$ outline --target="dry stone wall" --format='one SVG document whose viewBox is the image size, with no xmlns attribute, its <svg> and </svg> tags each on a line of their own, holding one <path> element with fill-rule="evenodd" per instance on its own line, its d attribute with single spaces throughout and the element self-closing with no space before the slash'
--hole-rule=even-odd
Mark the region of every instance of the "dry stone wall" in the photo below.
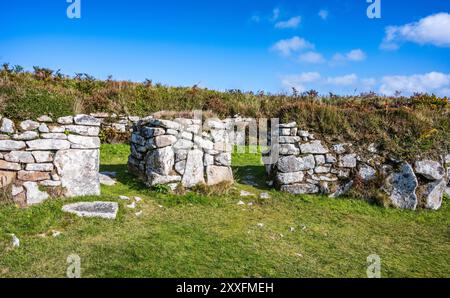
<svg viewBox="0 0 450 298">
<path fill-rule="evenodd" d="M 231 156 L 232 146 L 227 132 L 230 125 L 234 125 L 230 121 L 208 120 L 203 125 L 201 120 L 180 118 L 171 121 L 155 119 L 149 117 L 137 122 L 133 127 L 133 132 L 131 136 L 131 153 L 128 163 L 129 170 L 137 175 L 149 186 L 164 184 L 174 188 L 179 184 L 189 189 L 200 184 L 214 185 L 224 182 L 233 182 L 233 176 L 231 166 Z"/>
<path fill-rule="evenodd" d="M 98 136 L 100 129 L 100 121 L 92 116 L 84 115 L 73 116 L 61 117 L 55 120 L 48 116 L 42 116 L 35 120 L 27 120 L 16 123 L 7 118 L 0 118 L 0 185 L 3 195 L 8 197 L 21 206 L 38 204 L 54 196 L 65 196 L 70 197 L 77 196 L 100 195 L 99 174 L 99 156 L 100 140 Z"/>
<path fill-rule="evenodd" d="M 435 210 L 441 207 L 443 196 L 448 189 L 450 170 L 450 154 L 438 161 L 419 159 L 412 164 L 394 158 L 385 153 L 375 144 L 371 144 L 364 148 L 354 146 L 349 143 L 339 143 L 328 145 L 324 141 L 316 139 L 314 135 L 298 128 L 295 122 L 293 123 L 278 125 L 278 141 L 272 140 L 272 146 L 266 157 L 271 156 L 274 162 L 265 166 L 266 170 L 276 187 L 282 191 L 294 194 L 325 194 L 331 197 L 337 197 L 343 195 L 353 187 L 357 185 L 362 187 L 378 185 L 380 190 L 389 200 L 393 206 L 404 209 L 414 209 L 421 207 Z"/>
</svg>

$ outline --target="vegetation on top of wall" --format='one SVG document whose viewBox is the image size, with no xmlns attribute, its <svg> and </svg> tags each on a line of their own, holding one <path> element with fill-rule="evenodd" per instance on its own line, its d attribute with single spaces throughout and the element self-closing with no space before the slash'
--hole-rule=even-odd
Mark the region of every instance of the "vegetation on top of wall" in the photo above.
<svg viewBox="0 0 450 298">
<path fill-rule="evenodd" d="M 332 94 L 321 96 L 315 91 L 300 93 L 294 89 L 292 95 L 245 92 L 238 90 L 231 90 L 221 92 L 198 87 L 170 87 L 147 80 L 142 83 L 111 80 L 99 80 L 87 74 L 80 74 L 70 77 L 46 68 L 34 67 L 34 72 L 25 72 L 22 67 L 4 64 L 0 72 L 0 114 L 17 120 L 37 117 L 43 114 L 48 114 L 54 117 L 77 113 L 107 112 L 140 116 L 146 116 L 162 110 L 185 111 L 200 109 L 213 112 L 222 118 L 238 114 L 249 117 L 265 118 L 278 117 L 284 121 L 296 121 L 301 128 L 338 140 L 359 143 L 377 142 L 400 158 L 412 158 L 419 154 L 436 156 L 450 152 L 450 106 L 448 98 L 425 94 L 419 94 L 409 97 L 398 96 L 386 97 L 371 93 L 362 94 L 357 96 L 339 96 Z"/>
</svg>

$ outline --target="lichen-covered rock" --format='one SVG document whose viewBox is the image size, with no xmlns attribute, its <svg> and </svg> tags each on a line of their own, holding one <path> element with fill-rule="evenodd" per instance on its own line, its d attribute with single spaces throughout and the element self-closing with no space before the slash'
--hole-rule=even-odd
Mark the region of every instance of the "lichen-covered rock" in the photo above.
<svg viewBox="0 0 450 298">
<path fill-rule="evenodd" d="M 322 145 L 321 141 L 317 140 L 319 141 L 313 141 L 308 143 L 302 144 L 300 144 L 300 150 L 302 154 L 324 154 L 329 153 L 329 150 L 323 145 Z"/>
<path fill-rule="evenodd" d="M 162 136 L 158 136 L 153 139 L 153 143 L 156 147 L 157 148 L 161 148 L 173 145 L 174 144 L 177 142 L 177 138 L 175 136 L 171 135 L 160 135 Z"/>
<path fill-rule="evenodd" d="M 302 182 L 304 179 L 304 173 L 302 172 L 292 172 L 290 173 L 278 173 L 276 176 L 276 180 L 279 185 L 285 185 L 297 183 Z"/>
<path fill-rule="evenodd" d="M 340 156 L 338 166 L 344 168 L 355 168 L 357 165 L 357 155 L 355 154 L 348 154 Z"/>
<path fill-rule="evenodd" d="M 153 172 L 149 172 L 151 173 L 148 173 L 148 179 L 147 184 L 151 186 L 153 186 L 161 184 L 165 184 L 176 183 L 181 182 L 182 177 L 179 175 L 171 174 L 173 175 L 161 175 L 157 173 Z"/>
<path fill-rule="evenodd" d="M 46 139 L 54 139 L 65 140 L 69 137 L 66 134 L 62 133 L 42 133 L 41 136 L 41 138 Z"/>
<path fill-rule="evenodd" d="M 1 122 L 0 131 L 0 132 L 7 133 L 11 134 L 15 132 L 15 126 L 13 121 L 7 118 L 2 118 Z"/>
<path fill-rule="evenodd" d="M 2 188 L 11 184 L 15 181 L 17 175 L 16 172 L 8 171 L 0 171 L 0 187 Z"/>
<path fill-rule="evenodd" d="M 26 195 L 27 205 L 30 206 L 34 205 L 39 204 L 48 199 L 50 197 L 47 193 L 40 190 L 38 184 L 35 182 L 24 182 L 23 185 L 26 190 Z"/>
<path fill-rule="evenodd" d="M 154 172 L 163 176 L 168 176 L 171 172 L 174 165 L 174 150 L 170 147 L 166 147 L 158 149 L 152 151 L 148 154 L 146 162 L 147 166 L 147 171 Z"/>
<path fill-rule="evenodd" d="M 0 151 L 8 151 L 21 150 L 26 148 L 26 143 L 22 141 L 3 140 L 0 140 Z"/>
<path fill-rule="evenodd" d="M 26 131 L 20 134 L 14 134 L 12 137 L 14 140 L 25 141 L 33 140 L 38 138 L 39 136 L 39 134 L 37 132 L 33 131 Z"/>
<path fill-rule="evenodd" d="M 21 170 L 21 167 L 19 163 L 8 162 L 3 160 L 0 160 L 0 169 L 3 170 L 8 170 L 17 171 Z"/>
<path fill-rule="evenodd" d="M 305 170 L 314 169 L 315 165 L 315 159 L 313 155 L 306 155 L 308 156 L 300 157 L 291 156 L 281 157 L 278 161 L 278 162 L 277 166 L 278 170 L 284 173 L 295 172 L 303 171 Z"/>
<path fill-rule="evenodd" d="M 281 186 L 281 191 L 296 195 L 309 194 L 315 194 L 319 192 L 319 188 L 318 186 L 314 184 L 304 183 L 297 183 L 299 184 L 285 185 Z"/>
<path fill-rule="evenodd" d="M 96 149 L 100 148 L 100 139 L 97 137 L 93 137 L 74 135 L 69 135 L 68 137 L 68 141 L 71 142 L 71 148 L 74 149 Z"/>
<path fill-rule="evenodd" d="M 372 180 L 377 177 L 376 176 L 377 173 L 375 169 L 372 167 L 368 165 L 361 165 L 358 170 L 358 177 L 359 177 L 365 182 L 367 182 Z"/>
<path fill-rule="evenodd" d="M 22 121 L 20 124 L 20 128 L 25 131 L 29 131 L 36 130 L 39 126 L 40 124 L 38 122 L 30 120 L 25 120 L 27 121 Z"/>
<path fill-rule="evenodd" d="M 4 159 L 7 161 L 17 163 L 33 163 L 36 161 L 35 160 L 31 152 L 23 151 L 12 151 L 4 155 Z"/>
<path fill-rule="evenodd" d="M 81 115 L 76 115 L 73 119 L 75 123 L 75 124 L 79 125 L 94 126 L 99 126 L 101 125 L 101 121 L 98 119 L 89 115 L 79 114 Z"/>
<path fill-rule="evenodd" d="M 415 210 L 418 204 L 418 198 L 417 200 L 416 190 L 418 186 L 418 182 L 417 178 L 414 173 L 413 169 L 411 165 L 407 163 L 402 163 L 398 170 L 390 174 L 386 179 L 384 183 L 383 189 L 388 195 L 392 204 L 398 208 Z"/>
<path fill-rule="evenodd" d="M 69 141 L 65 140 L 45 139 L 37 139 L 39 140 L 27 141 L 26 143 L 28 147 L 29 150 L 37 151 L 48 150 L 62 150 L 69 149 L 71 144 Z"/>
<path fill-rule="evenodd" d="M 33 151 L 32 154 L 34 158 L 37 163 L 41 163 L 52 162 L 54 154 L 52 152 L 48 151 Z"/>
<path fill-rule="evenodd" d="M 281 155 L 298 155 L 300 154 L 300 150 L 296 145 L 292 144 L 280 144 L 278 148 L 280 156 Z M 273 150 L 276 147 L 272 147 Z"/>
<path fill-rule="evenodd" d="M 188 154 L 186 165 L 182 181 L 183 187 L 190 188 L 196 185 L 205 183 L 204 177 L 203 154 L 202 150 L 190 150 Z"/>
<path fill-rule="evenodd" d="M 53 122 L 53 119 L 47 115 L 43 115 L 39 117 L 38 116 L 37 121 L 41 122 L 45 122 L 49 123 Z"/>
<path fill-rule="evenodd" d="M 54 168 L 54 167 L 52 163 L 30 163 L 32 164 L 27 164 L 25 168 L 26 171 L 36 171 L 47 172 L 51 172 Z"/>
<path fill-rule="evenodd" d="M 100 195 L 99 168 L 99 150 L 86 150 L 72 149 L 70 150 L 61 150 L 56 153 L 54 159 L 54 165 L 56 166 L 58 175 L 60 176 L 61 184 L 66 191 L 65 195 L 69 197 L 77 196 Z"/>
<path fill-rule="evenodd" d="M 227 166 L 231 166 L 231 162 L 232 162 L 231 158 L 231 154 L 229 153 L 222 153 L 215 156 L 215 163 L 218 165 Z"/>
<path fill-rule="evenodd" d="M 416 174 L 418 174 L 429 180 L 442 180 L 445 174 L 445 170 L 441 165 L 441 164 L 435 161 L 427 160 L 423 160 L 419 161 L 415 161 L 415 170 Z"/>
<path fill-rule="evenodd" d="M 443 198 L 446 188 L 446 181 L 444 179 L 436 181 L 433 181 L 424 185 L 419 186 L 417 192 L 421 201 L 424 203 L 424 207 L 428 209 L 437 210 L 441 208 Z"/>
<path fill-rule="evenodd" d="M 78 202 L 80 203 L 69 204 L 63 206 L 62 211 L 74 214 L 80 217 L 86 217 L 90 218 L 95 217 L 107 219 L 114 219 L 116 218 L 119 207 L 118 203 L 114 202 Z"/>
<path fill-rule="evenodd" d="M 73 134 L 76 134 L 84 136 L 98 136 L 99 132 L 100 132 L 100 128 L 95 126 L 91 126 L 73 125 L 66 125 L 65 128 L 65 130 Z"/>
<path fill-rule="evenodd" d="M 224 182 L 228 182 L 232 183 L 234 181 L 233 176 L 233 174 L 231 168 L 229 167 L 210 165 L 209 167 L 208 165 L 206 172 L 207 180 L 207 184 L 211 186 L 214 185 Z"/>
<path fill-rule="evenodd" d="M 57 119 L 57 123 L 65 125 L 68 124 L 73 124 L 73 117 L 71 116 L 66 116 L 64 117 L 60 117 Z"/>
<path fill-rule="evenodd" d="M 17 175 L 18 179 L 24 181 L 38 181 L 47 180 L 51 178 L 50 173 L 48 172 L 32 171 L 28 171 L 22 170 L 17 173 Z"/>
</svg>

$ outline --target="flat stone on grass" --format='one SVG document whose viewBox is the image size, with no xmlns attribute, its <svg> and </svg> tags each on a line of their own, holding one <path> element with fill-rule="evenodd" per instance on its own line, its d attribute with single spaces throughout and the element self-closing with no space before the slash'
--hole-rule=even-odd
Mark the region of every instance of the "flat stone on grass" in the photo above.
<svg viewBox="0 0 450 298">
<path fill-rule="evenodd" d="M 62 211 L 70 213 L 75 214 L 80 217 L 95 217 L 107 219 L 115 219 L 117 215 L 118 209 L 118 203 L 114 202 L 80 202 L 78 203 L 70 204 L 63 206 Z"/>
</svg>

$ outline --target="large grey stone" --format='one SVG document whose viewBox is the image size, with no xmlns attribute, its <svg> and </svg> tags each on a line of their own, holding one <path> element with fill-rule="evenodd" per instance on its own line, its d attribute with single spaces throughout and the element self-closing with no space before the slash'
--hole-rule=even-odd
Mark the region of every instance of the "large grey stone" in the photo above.
<svg viewBox="0 0 450 298">
<path fill-rule="evenodd" d="M 231 157 L 231 153 L 222 153 L 215 156 L 215 163 L 216 165 L 227 166 L 231 166 L 232 159 Z"/>
<path fill-rule="evenodd" d="M 35 182 L 24 182 L 23 185 L 26 190 L 26 194 L 27 204 L 29 206 L 39 204 L 48 199 L 50 197 L 47 193 L 40 190 L 38 184 Z"/>
<path fill-rule="evenodd" d="M 7 151 L 20 150 L 25 148 L 26 146 L 25 142 L 21 141 L 2 140 L 0 140 L 0 151 Z"/>
<path fill-rule="evenodd" d="M 177 138 L 175 136 L 171 135 L 160 135 L 162 136 L 158 136 L 153 139 L 153 143 L 157 148 L 161 148 L 173 145 L 174 144 L 177 142 Z"/>
<path fill-rule="evenodd" d="M 101 185 L 112 186 L 116 184 L 116 180 L 104 174 L 100 173 L 99 176 L 99 180 Z"/>
<path fill-rule="evenodd" d="M 34 163 L 30 164 L 27 164 L 25 170 L 28 171 L 36 171 L 47 172 L 51 172 L 54 168 L 53 164 L 51 163 Z"/>
<path fill-rule="evenodd" d="M 372 167 L 368 165 L 361 165 L 359 168 L 358 172 L 358 176 L 365 182 L 367 182 L 373 180 L 375 177 L 376 179 L 376 170 Z"/>
<path fill-rule="evenodd" d="M 417 192 L 421 200 L 425 204 L 425 208 L 435 210 L 437 210 L 441 208 L 443 198 L 446 188 L 446 181 L 444 179 L 436 181 L 433 181 L 425 185 L 419 186 Z"/>
<path fill-rule="evenodd" d="M 66 196 L 70 197 L 77 196 L 100 195 L 99 168 L 99 150 L 86 150 L 72 149 L 70 150 L 61 150 L 56 153 L 54 159 L 54 164 L 60 177 L 62 184 L 66 191 Z"/>
<path fill-rule="evenodd" d="M 142 136 L 144 136 L 146 138 L 152 138 L 157 136 L 164 135 L 165 134 L 165 130 L 162 128 L 149 127 L 145 127 L 141 129 Z"/>
<path fill-rule="evenodd" d="M 319 188 L 317 185 L 306 183 L 297 183 L 299 184 L 285 185 L 281 186 L 280 190 L 283 192 L 287 192 L 288 193 L 297 195 L 308 194 L 315 194 L 319 192 Z"/>
<path fill-rule="evenodd" d="M 95 126 L 73 125 L 69 125 L 65 126 L 65 128 L 67 131 L 73 134 L 76 134 L 86 136 L 98 136 L 100 131 L 100 128 Z"/>
<path fill-rule="evenodd" d="M 21 165 L 18 163 L 9 162 L 2 160 L 0 160 L 0 169 L 3 170 L 10 170 L 17 171 L 21 170 Z"/>
<path fill-rule="evenodd" d="M 73 117 L 71 116 L 67 116 L 63 117 L 59 117 L 57 120 L 58 123 L 61 124 L 73 124 Z"/>
<path fill-rule="evenodd" d="M 42 133 L 41 136 L 41 138 L 46 139 L 54 139 L 65 140 L 69 137 L 64 133 Z"/>
<path fill-rule="evenodd" d="M 6 161 L 18 163 L 34 163 L 35 161 L 31 152 L 23 151 L 12 151 L 4 155 L 4 158 Z"/>
<path fill-rule="evenodd" d="M 11 134 L 15 132 L 15 126 L 13 121 L 7 118 L 3 118 L 1 121 L 0 132 L 7 133 Z"/>
<path fill-rule="evenodd" d="M 228 182 L 232 183 L 234 180 L 232 171 L 230 167 L 218 166 L 212 165 L 207 167 L 206 173 L 207 179 L 207 184 L 211 186 L 211 185 L 215 185 L 220 183 L 223 182 Z"/>
<path fill-rule="evenodd" d="M 69 142 L 71 142 L 71 148 L 76 149 L 95 149 L 100 148 L 100 139 L 97 137 L 93 137 L 74 135 L 69 135 L 68 138 Z"/>
<path fill-rule="evenodd" d="M 81 202 L 62 206 L 62 211 L 74 214 L 80 217 L 85 217 L 92 218 L 94 217 L 108 219 L 115 219 L 119 208 L 118 203 L 114 202 Z"/>
<path fill-rule="evenodd" d="M 49 123 L 53 122 L 53 119 L 47 115 L 43 115 L 39 117 L 38 116 L 37 121 L 41 122 L 45 122 Z"/>
<path fill-rule="evenodd" d="M 66 140 L 45 139 L 38 139 L 40 140 L 27 141 L 26 143 L 28 147 L 28 150 L 33 150 L 31 151 L 38 150 L 38 151 L 45 150 L 62 150 L 69 149 L 71 144 L 71 143 Z"/>
<path fill-rule="evenodd" d="M 280 144 L 278 148 L 279 149 L 279 154 L 282 155 L 298 155 L 300 154 L 300 150 L 296 145 L 292 144 Z M 277 147 L 274 146 L 273 149 L 276 149 Z"/>
<path fill-rule="evenodd" d="M 161 175 L 157 173 L 151 172 L 149 173 L 148 174 L 148 184 L 151 186 L 162 184 L 177 183 L 181 181 L 182 177 L 178 175 L 173 174 L 171 175 Z"/>
<path fill-rule="evenodd" d="M 415 164 L 415 172 L 420 175 L 427 179 L 432 180 L 440 180 L 444 177 L 445 173 L 445 169 L 441 166 L 441 164 L 435 161 L 427 160 L 423 160 L 421 161 L 416 161 Z"/>
<path fill-rule="evenodd" d="M 329 153 L 329 151 L 326 147 L 322 145 L 321 141 L 317 140 L 319 141 L 313 141 L 308 143 L 302 144 L 300 144 L 300 150 L 302 154 L 310 154 L 308 153 L 315 154 L 324 154 Z"/>
<path fill-rule="evenodd" d="M 355 168 L 357 165 L 357 155 L 355 154 L 348 154 L 340 156 L 338 165 L 339 167 L 348 168 Z"/>
<path fill-rule="evenodd" d="M 98 119 L 89 115 L 80 114 L 75 116 L 74 119 L 75 124 L 79 125 L 94 126 L 99 126 L 101 125 L 101 121 Z"/>
<path fill-rule="evenodd" d="M 418 185 L 418 181 L 410 164 L 404 163 L 400 165 L 398 170 L 390 174 L 386 179 L 384 183 L 383 190 L 387 193 L 389 197 L 391 202 L 395 207 L 403 209 L 410 209 L 415 210 L 417 206 L 418 202 L 416 191 Z"/>
<path fill-rule="evenodd" d="M 147 156 L 147 172 L 154 172 L 163 176 L 171 175 L 170 174 L 174 165 L 174 150 L 170 147 L 166 147 L 157 149 L 150 152 Z"/>
<path fill-rule="evenodd" d="M 52 162 L 54 154 L 52 152 L 48 151 L 33 151 L 32 154 L 37 163 L 39 163 Z"/>
<path fill-rule="evenodd" d="M 190 188 L 196 185 L 205 183 L 204 177 L 203 154 L 202 150 L 192 150 L 188 152 L 187 162 L 186 160 L 186 166 L 182 181 L 182 185 L 187 188 Z"/>
<path fill-rule="evenodd" d="M 212 150 L 214 147 L 214 143 L 212 141 L 201 138 L 203 137 L 198 136 L 194 136 L 194 143 L 200 147 L 200 148 L 205 149 Z"/>
<path fill-rule="evenodd" d="M 188 150 L 193 148 L 193 142 L 185 139 L 179 139 L 173 146 L 174 150 L 178 151 L 179 150 Z"/>
<path fill-rule="evenodd" d="M 173 121 L 168 120 L 152 119 L 154 120 L 150 120 L 150 123 L 155 126 L 159 126 L 168 129 L 179 130 L 182 128 L 181 124 L 178 123 Z"/>
<path fill-rule="evenodd" d="M 284 172 L 282 173 L 297 172 L 312 169 L 315 167 L 315 159 L 313 155 L 306 155 L 308 156 L 300 157 L 290 156 L 282 157 L 278 160 L 278 164 L 277 166 L 279 171 Z"/>
<path fill-rule="evenodd" d="M 20 123 L 20 128 L 25 131 L 27 131 L 36 130 L 39 126 L 40 124 L 38 122 L 30 120 L 25 120 Z"/>
<path fill-rule="evenodd" d="M 142 146 L 146 146 L 147 141 L 146 140 L 145 138 L 136 133 L 133 133 L 131 136 L 131 142 L 138 145 Z"/>
<path fill-rule="evenodd" d="M 285 185 L 297 183 L 302 182 L 304 179 L 304 173 L 302 172 L 292 172 L 290 173 L 278 173 L 276 176 L 277 183 L 280 185 Z"/>
<path fill-rule="evenodd" d="M 15 140 L 23 141 L 27 141 L 36 139 L 40 136 L 39 135 L 37 132 L 33 131 L 26 131 L 20 134 L 14 134 L 12 138 Z"/>
</svg>

